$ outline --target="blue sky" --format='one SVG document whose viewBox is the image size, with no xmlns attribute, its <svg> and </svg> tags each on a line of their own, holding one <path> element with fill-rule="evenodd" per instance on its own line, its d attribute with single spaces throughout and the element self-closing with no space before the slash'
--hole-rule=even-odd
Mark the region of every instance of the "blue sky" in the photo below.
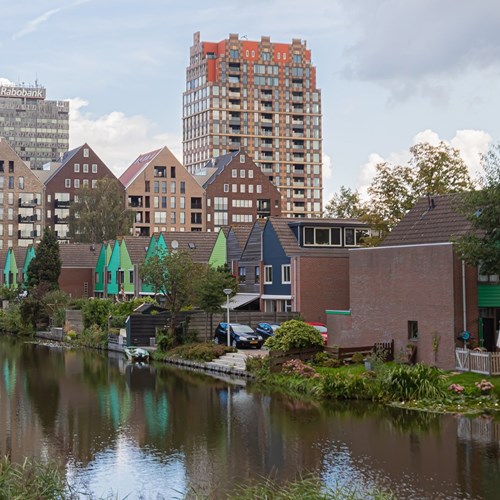
<svg viewBox="0 0 500 500">
<path fill-rule="evenodd" d="M 293 37 L 306 40 L 316 66 L 323 107 L 324 201 L 343 185 L 363 189 L 370 181 L 377 161 L 404 161 L 409 147 L 416 142 L 444 140 L 461 150 L 474 175 L 477 171 L 479 155 L 492 142 L 500 141 L 500 2 L 494 0 L 298 0 L 210 1 L 128 0 L 0 0 L 2 27 L 0 34 L 0 77 L 15 83 L 32 83 L 36 80 L 47 88 L 48 99 L 71 99 L 70 147 L 87 142 L 118 175 L 140 154 L 167 144 L 181 161 L 181 102 L 193 33 L 200 30 L 202 40 L 220 41 L 233 32 L 257 40 L 267 34 L 275 42 L 291 42 Z"/>
</svg>

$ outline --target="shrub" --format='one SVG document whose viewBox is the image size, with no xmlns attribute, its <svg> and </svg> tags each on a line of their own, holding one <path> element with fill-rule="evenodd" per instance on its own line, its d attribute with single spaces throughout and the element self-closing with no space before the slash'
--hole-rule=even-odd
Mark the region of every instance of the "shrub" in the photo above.
<svg viewBox="0 0 500 500">
<path fill-rule="evenodd" d="M 413 366 L 405 365 L 396 365 L 386 372 L 382 378 L 382 393 L 387 399 L 405 401 L 419 399 L 438 399 L 446 396 L 446 391 L 442 379 L 442 372 L 436 368 L 422 364 L 417 364 Z"/>
<path fill-rule="evenodd" d="M 11 303 L 8 309 L 0 311 L 0 331 L 16 334 L 25 335 L 32 335 L 35 331 L 31 324 L 26 322 L 22 314 L 20 304 L 18 303 L 13 304 Z"/>
<path fill-rule="evenodd" d="M 349 373 L 331 373 L 325 375 L 322 380 L 320 391 L 321 396 L 328 399 L 372 399 L 372 395 L 373 393 L 365 376 Z M 372 380 L 369 384 L 373 384 Z"/>
<path fill-rule="evenodd" d="M 364 357 L 362 353 L 360 352 L 355 352 L 352 356 L 351 360 L 352 360 L 353 363 L 358 364 L 363 363 L 364 359 Z"/>
<path fill-rule="evenodd" d="M 267 339 L 264 345 L 272 350 L 285 351 L 297 348 L 324 347 L 324 341 L 319 331 L 312 326 L 297 320 L 290 320 L 283 323 L 275 332 L 274 336 Z"/>
<path fill-rule="evenodd" d="M 101 329 L 97 324 L 93 324 L 93 325 L 85 329 L 82 333 L 76 340 L 79 345 L 98 348 L 103 348 L 107 346 L 108 335 L 106 330 Z"/>
<path fill-rule="evenodd" d="M 169 357 L 173 357 L 190 360 L 197 361 L 207 362 L 219 357 L 229 352 L 237 352 L 234 348 L 221 345 L 202 343 L 196 343 L 194 344 L 185 344 L 174 348 L 166 353 Z M 164 357 L 165 353 L 159 355 L 160 357 Z"/>
<path fill-rule="evenodd" d="M 267 375 L 269 372 L 269 359 L 267 356 L 263 357 L 259 356 L 248 356 L 246 362 L 246 370 L 251 373 L 261 376 Z"/>
<path fill-rule="evenodd" d="M 90 299 L 84 302 L 82 307 L 84 327 L 89 328 L 93 325 L 97 325 L 103 329 L 107 329 L 108 325 L 108 319 L 111 313 L 112 302 L 108 299 Z"/>
<path fill-rule="evenodd" d="M 282 373 L 292 375 L 296 375 L 307 378 L 319 378 L 320 376 L 313 367 L 308 365 L 304 363 L 298 359 L 293 359 L 284 363 L 282 367 Z"/>
</svg>

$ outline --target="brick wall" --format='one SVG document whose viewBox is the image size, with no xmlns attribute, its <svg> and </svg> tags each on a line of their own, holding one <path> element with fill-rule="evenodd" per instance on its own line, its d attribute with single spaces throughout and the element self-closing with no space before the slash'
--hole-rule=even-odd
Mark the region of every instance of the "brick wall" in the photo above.
<svg viewBox="0 0 500 500">
<path fill-rule="evenodd" d="M 302 316 L 306 321 L 326 323 L 326 309 L 349 309 L 349 262 L 347 251 L 345 256 L 327 256 L 323 257 L 315 256 L 302 256 L 292 259 L 292 284 L 296 278 L 297 287 L 292 286 L 292 296 L 296 295 L 296 302 L 293 306 L 294 310 L 300 311 Z"/>
<path fill-rule="evenodd" d="M 455 366 L 454 353 L 456 336 L 462 331 L 461 278 L 457 273 L 459 267 L 451 244 L 439 244 L 402 247 L 388 247 L 352 250 L 350 254 L 350 307 L 352 316 L 329 316 L 328 325 L 331 332 L 331 342 L 342 345 L 369 345 L 375 342 L 395 340 L 395 354 L 408 344 L 408 321 L 418 321 L 417 361 L 437 365 L 448 370 Z M 470 285 L 473 275 L 469 274 L 470 311 L 468 316 L 470 324 L 477 322 L 477 308 L 473 308 L 474 287 Z M 438 353 L 433 352 L 433 338 L 440 338 Z M 352 328 L 348 327 L 351 320 Z"/>
</svg>

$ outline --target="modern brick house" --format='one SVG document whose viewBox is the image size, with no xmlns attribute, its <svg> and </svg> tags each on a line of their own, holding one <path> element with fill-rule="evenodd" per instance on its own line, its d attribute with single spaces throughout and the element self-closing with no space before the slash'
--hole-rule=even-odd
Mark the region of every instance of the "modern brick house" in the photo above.
<svg viewBox="0 0 500 500">
<path fill-rule="evenodd" d="M 120 180 L 126 192 L 127 207 L 136 213 L 133 226 L 133 236 L 150 236 L 165 231 L 205 231 L 204 212 L 204 190 L 193 178 L 183 165 L 178 161 L 170 150 L 166 146 L 157 150 L 146 153 L 140 155 L 121 176 Z"/>
<path fill-rule="evenodd" d="M 349 303 L 349 249 L 361 245 L 363 240 L 370 232 L 366 225 L 354 219 L 306 219 L 302 220 L 272 217 L 265 224 L 262 234 L 262 243 L 261 310 L 266 312 L 283 311 L 298 311 L 307 321 L 326 322 L 325 304 L 337 304 L 338 309 L 346 309 Z"/>
<path fill-rule="evenodd" d="M 218 231 L 221 227 L 229 225 L 246 225 L 251 226 L 257 219 L 272 216 L 279 216 L 281 212 L 281 197 L 279 191 L 269 180 L 242 149 L 210 160 L 203 169 L 199 170 L 194 176 L 206 192 L 206 229 L 210 231 Z"/>
<path fill-rule="evenodd" d="M 42 230 L 44 226 L 43 215 L 43 197 L 44 185 L 35 174 L 24 162 L 4 138 L 0 138 L 0 249 L 6 249 L 10 247 L 26 247 L 40 240 Z"/>
<path fill-rule="evenodd" d="M 86 143 L 64 154 L 60 163 L 52 163 L 49 170 L 40 170 L 34 171 L 45 186 L 45 225 L 50 227 L 56 232 L 58 239 L 63 242 L 69 242 L 69 206 L 78 194 L 79 189 L 86 186 L 94 188 L 98 180 L 105 178 L 115 179 L 123 197 L 125 191 L 112 172 L 87 143 Z"/>
<path fill-rule="evenodd" d="M 456 195 L 435 196 L 432 200 L 422 198 L 378 247 L 351 250 L 349 254 L 349 305 L 343 309 L 331 306 L 327 312 L 330 343 L 352 346 L 371 345 L 376 342 L 395 340 L 396 354 L 409 344 L 417 347 L 417 361 L 437 365 L 445 370 L 455 367 L 455 345 L 462 346 L 459 336 L 464 331 L 470 332 L 472 345 L 482 344 L 490 350 L 494 350 L 497 337 L 496 329 L 500 319 L 500 289 L 497 276 L 478 277 L 477 269 L 464 264 L 454 250 L 453 239 L 467 233 L 471 225 L 457 212 L 455 204 Z"/>
<path fill-rule="evenodd" d="M 95 276 L 95 269 L 99 253 L 99 248 L 94 245 L 86 244 L 66 244 L 60 245 L 61 271 L 58 282 L 61 290 L 68 294 L 73 298 L 86 298 L 94 296 Z"/>
<path fill-rule="evenodd" d="M 199 31 L 194 35 L 190 53 L 189 65 L 186 70 L 186 90 L 183 95 L 183 162 L 191 173 L 196 173 L 213 157 L 223 156 L 242 147 L 281 192 L 283 203 L 280 212 L 288 217 L 319 217 L 322 213 L 322 136 L 321 91 L 317 87 L 316 68 L 312 63 L 311 51 L 301 39 L 294 39 L 289 43 L 275 43 L 267 35 L 256 41 L 241 39 L 236 33 L 218 42 L 202 41 Z"/>
</svg>

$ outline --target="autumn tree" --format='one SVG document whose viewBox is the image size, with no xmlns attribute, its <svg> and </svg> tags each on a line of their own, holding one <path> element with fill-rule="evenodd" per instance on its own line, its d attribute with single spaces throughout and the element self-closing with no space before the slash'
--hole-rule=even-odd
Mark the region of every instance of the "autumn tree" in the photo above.
<svg viewBox="0 0 500 500">
<path fill-rule="evenodd" d="M 480 189 L 470 191 L 462 196 L 459 209 L 471 223 L 471 231 L 457 241 L 458 252 L 470 265 L 479 266 L 481 274 L 500 274 L 500 143 L 496 143 L 482 158 L 482 164 L 484 168 L 484 174 L 480 181 Z"/>
<path fill-rule="evenodd" d="M 27 281 L 28 287 L 32 288 L 42 285 L 48 289 L 54 290 L 59 288 L 58 281 L 62 265 L 60 257 L 59 246 L 55 233 L 49 226 L 44 231 L 43 236 L 40 242 L 37 246 L 35 256 L 31 261 L 28 267 L 27 274 Z"/>
<path fill-rule="evenodd" d="M 94 188 L 86 186 L 79 189 L 77 200 L 71 203 L 70 208 L 69 236 L 76 242 L 89 243 L 101 243 L 107 240 L 114 239 L 119 236 L 128 234 L 132 224 L 133 212 L 125 209 L 122 195 L 117 180 L 109 178 L 99 179 Z"/>
<path fill-rule="evenodd" d="M 140 266 L 139 273 L 143 283 L 152 287 L 154 291 L 155 295 L 162 295 L 165 299 L 165 307 L 170 313 L 168 331 L 170 335 L 174 335 L 178 315 L 182 309 L 192 305 L 195 301 L 196 295 L 197 285 L 200 273 L 199 265 L 193 262 L 189 253 L 185 251 L 177 251 L 169 253 L 164 250 L 160 250 L 155 254 L 148 257 L 144 263 Z"/>
<path fill-rule="evenodd" d="M 436 195 L 467 191 L 473 187 L 469 176 L 467 167 L 458 150 L 440 141 L 436 146 L 426 143 L 420 143 L 410 147 L 410 159 L 407 165 L 394 165 L 387 162 L 378 164 L 376 168 L 376 174 L 368 190 L 370 200 L 363 218 L 371 227 L 380 231 L 382 236 L 391 230 L 402 218 L 421 196 Z"/>
<path fill-rule="evenodd" d="M 335 193 L 325 207 L 324 213 L 324 217 L 343 218 L 359 218 L 363 216 L 366 211 L 366 209 L 363 204 L 358 190 L 353 190 L 349 187 L 341 186 L 339 193 Z"/>
</svg>

